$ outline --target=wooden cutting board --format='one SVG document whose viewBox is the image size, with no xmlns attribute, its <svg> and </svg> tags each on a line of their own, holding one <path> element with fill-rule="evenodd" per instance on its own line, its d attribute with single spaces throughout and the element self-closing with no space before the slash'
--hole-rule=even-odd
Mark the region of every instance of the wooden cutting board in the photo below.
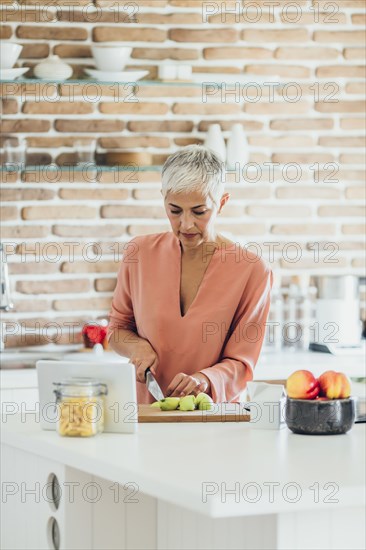
<svg viewBox="0 0 366 550">
<path fill-rule="evenodd" d="M 141 423 L 145 423 L 200 422 L 250 422 L 250 416 L 248 411 L 247 411 L 239 404 L 224 404 L 220 406 L 217 412 L 209 412 L 197 410 L 193 411 L 181 411 L 177 410 L 169 411 L 162 411 L 158 409 L 149 407 L 151 405 L 142 404 L 138 406 L 138 421 Z"/>
</svg>

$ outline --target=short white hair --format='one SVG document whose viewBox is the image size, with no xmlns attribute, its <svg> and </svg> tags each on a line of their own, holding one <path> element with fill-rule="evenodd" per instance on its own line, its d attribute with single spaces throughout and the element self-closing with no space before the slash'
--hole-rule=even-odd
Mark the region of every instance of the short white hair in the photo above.
<svg viewBox="0 0 366 550">
<path fill-rule="evenodd" d="M 225 183 L 223 162 L 215 152 L 203 146 L 197 145 L 190 145 L 169 156 L 164 165 L 162 171 L 162 191 L 164 199 L 169 192 L 189 194 L 191 192 L 200 192 L 206 199 L 208 195 L 217 206 L 224 191 Z"/>
</svg>

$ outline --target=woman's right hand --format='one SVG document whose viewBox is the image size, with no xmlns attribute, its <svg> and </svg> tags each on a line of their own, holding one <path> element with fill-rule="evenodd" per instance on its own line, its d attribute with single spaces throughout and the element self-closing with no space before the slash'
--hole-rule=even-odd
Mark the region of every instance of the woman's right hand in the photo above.
<svg viewBox="0 0 366 550">
<path fill-rule="evenodd" d="M 155 375 L 158 364 L 158 357 L 155 351 L 151 345 L 147 340 L 140 337 L 138 342 L 134 348 L 132 354 L 130 358 L 130 362 L 134 364 L 136 368 L 136 379 L 138 382 L 145 383 L 145 374 L 146 370 L 150 367 L 152 374 Z"/>
</svg>

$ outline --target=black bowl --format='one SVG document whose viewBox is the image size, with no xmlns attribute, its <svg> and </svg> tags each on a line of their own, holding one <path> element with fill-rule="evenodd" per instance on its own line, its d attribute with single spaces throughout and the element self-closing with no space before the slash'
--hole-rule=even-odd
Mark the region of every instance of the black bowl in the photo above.
<svg viewBox="0 0 366 550">
<path fill-rule="evenodd" d="M 343 434 L 350 430 L 355 420 L 355 399 L 351 397 L 345 399 L 323 400 L 312 400 L 294 399 L 287 397 L 286 401 L 285 414 L 286 422 L 289 429 L 298 434 L 317 435 L 322 435 Z"/>
</svg>

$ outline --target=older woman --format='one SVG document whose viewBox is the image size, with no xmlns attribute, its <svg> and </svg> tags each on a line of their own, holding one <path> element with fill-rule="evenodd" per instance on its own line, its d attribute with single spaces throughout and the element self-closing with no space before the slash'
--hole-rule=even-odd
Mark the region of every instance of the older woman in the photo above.
<svg viewBox="0 0 366 550">
<path fill-rule="evenodd" d="M 200 146 L 189 146 L 169 157 L 162 170 L 162 191 L 166 213 L 173 231 L 136 237 L 129 242 L 120 267 L 112 304 L 108 336 L 111 347 L 118 353 L 129 358 L 136 368 L 138 403 L 150 403 L 154 400 L 145 387 L 145 371 L 149 366 L 165 396 L 182 396 L 203 391 L 211 395 L 215 402 L 236 401 L 253 375 L 253 370 L 260 354 L 269 309 L 272 272 L 260 258 L 243 247 L 220 235 L 215 228 L 216 216 L 222 212 L 230 194 L 224 192 L 224 178 L 222 162 L 212 151 Z"/>
</svg>

